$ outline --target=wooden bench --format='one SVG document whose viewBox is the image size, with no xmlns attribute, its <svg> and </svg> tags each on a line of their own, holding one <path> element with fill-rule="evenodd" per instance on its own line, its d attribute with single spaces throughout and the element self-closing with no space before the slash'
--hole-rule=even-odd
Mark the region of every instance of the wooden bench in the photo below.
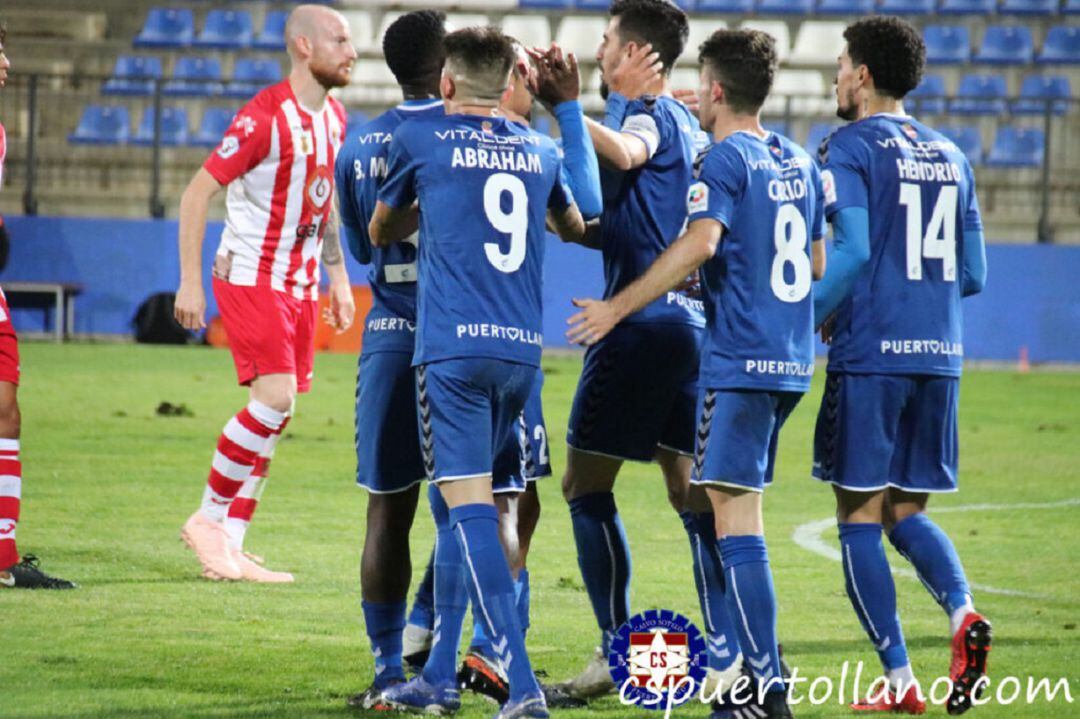
<svg viewBox="0 0 1080 719">
<path fill-rule="evenodd" d="M 56 342 L 63 342 L 64 337 L 74 335 L 74 297 L 82 292 L 83 286 L 71 283 L 49 282 L 15 282 L 0 282 L 0 286 L 7 295 L 25 294 L 50 296 L 55 299 L 53 319 L 53 336 Z"/>
</svg>

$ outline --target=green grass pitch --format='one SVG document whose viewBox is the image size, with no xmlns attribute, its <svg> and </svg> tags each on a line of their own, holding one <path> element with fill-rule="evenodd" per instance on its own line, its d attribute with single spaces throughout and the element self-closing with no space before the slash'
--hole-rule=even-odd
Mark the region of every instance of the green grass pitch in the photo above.
<svg viewBox="0 0 1080 719">
<path fill-rule="evenodd" d="M 175 717 L 348 716 L 344 698 L 369 684 L 372 664 L 361 625 L 358 568 L 366 496 L 354 486 L 353 417 L 355 357 L 319 356 L 314 392 L 304 397 L 274 461 L 269 487 L 249 535 L 248 546 L 298 577 L 295 586 L 220 584 L 200 580 L 197 562 L 178 540 L 178 528 L 199 502 L 214 442 L 225 420 L 245 403 L 226 352 L 206 349 L 26 344 L 22 385 L 24 489 L 19 546 L 44 558 L 44 568 L 82 584 L 75 593 L 0 592 L 0 716 L 11 717 Z M 1080 497 L 1080 373 L 975 371 L 963 377 L 961 406 L 962 492 L 936 500 L 936 507 L 988 506 L 936 515 L 958 546 L 971 580 L 984 588 L 974 599 L 996 628 L 990 674 L 1070 679 L 1073 696 L 1080 699 L 1080 630 L 1076 629 L 1080 595 L 1076 550 L 1080 536 L 1080 508 L 1066 503 Z M 766 495 L 766 526 L 779 603 L 779 632 L 788 659 L 805 676 L 827 675 L 837 682 L 843 661 L 864 661 L 870 675 L 878 663 L 845 597 L 840 564 L 801 548 L 792 538 L 796 526 L 832 515 L 831 491 L 809 479 L 811 437 L 823 376 L 819 371 L 815 385 L 782 432 L 777 483 Z M 543 513 L 531 554 L 532 627 L 527 641 L 535 667 L 560 680 L 576 672 L 592 651 L 597 635 L 577 566 L 569 519 L 557 482 L 565 459 L 564 430 L 581 359 L 549 357 L 545 406 L 556 478 L 541 482 Z M 615 490 L 634 554 L 633 607 L 677 609 L 699 622 L 687 541 L 654 466 L 627 465 Z M 948 670 L 947 620 L 916 579 L 897 577 L 899 604 L 916 674 L 926 682 Z M 972 717 L 1080 717 L 1080 705 L 1066 705 L 1059 694 L 1056 702 L 975 708 Z M 423 570 L 433 535 L 423 499 L 412 541 L 414 578 Z M 566 718 L 661 716 L 608 698 Z M 796 717 L 850 717 L 835 700 L 826 706 L 795 706 Z M 493 716 L 493 705 L 467 695 L 461 717 Z M 191 417 L 159 417 L 154 410 L 162 400 L 189 407 Z M 706 707 L 688 703 L 674 716 L 707 717 Z M 835 547 L 835 529 L 826 529 L 823 538 Z"/>
</svg>

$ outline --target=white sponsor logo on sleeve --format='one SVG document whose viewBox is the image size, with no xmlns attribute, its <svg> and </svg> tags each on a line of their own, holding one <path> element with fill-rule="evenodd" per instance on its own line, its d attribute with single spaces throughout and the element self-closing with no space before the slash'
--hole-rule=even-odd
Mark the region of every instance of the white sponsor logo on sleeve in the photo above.
<svg viewBox="0 0 1080 719">
<path fill-rule="evenodd" d="M 224 138 L 217 152 L 218 155 L 223 159 L 227 159 L 234 155 L 238 152 L 240 146 L 238 138 L 230 135 Z"/>
<path fill-rule="evenodd" d="M 825 204 L 829 205 L 834 204 L 837 200 L 836 188 L 833 173 L 829 170 L 822 170 L 821 177 Z"/>
</svg>

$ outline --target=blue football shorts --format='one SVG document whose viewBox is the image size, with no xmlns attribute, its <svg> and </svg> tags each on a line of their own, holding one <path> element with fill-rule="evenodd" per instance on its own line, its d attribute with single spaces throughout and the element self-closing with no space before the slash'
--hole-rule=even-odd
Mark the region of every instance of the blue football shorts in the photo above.
<svg viewBox="0 0 1080 719">
<path fill-rule="evenodd" d="M 648 462 L 653 460 L 658 448 L 666 448 L 688 456 L 693 452 L 698 368 L 704 330 L 688 325 L 666 324 L 631 324 L 617 326 L 609 335 L 588 349 L 572 406 L 567 437 L 568 445 L 580 451 L 626 460 Z"/>
<path fill-rule="evenodd" d="M 539 369 L 533 366 L 487 358 L 462 358 L 433 362 L 416 368 L 417 396 L 416 409 L 420 427 L 421 448 L 427 478 L 436 483 L 493 475 L 493 492 L 522 491 L 525 485 L 522 469 L 522 413 Z"/>
<path fill-rule="evenodd" d="M 813 477 L 851 491 L 877 491 L 892 487 L 915 493 L 950 492 L 957 490 L 959 378 L 929 375 L 865 375 L 829 373 L 817 420 L 814 443 Z"/>
<path fill-rule="evenodd" d="M 698 423 L 691 483 L 762 492 L 773 480 L 778 437 L 781 428 L 802 397 L 802 393 L 794 392 L 738 389 L 702 389 L 699 394 Z"/>
<path fill-rule="evenodd" d="M 361 355 L 358 365 L 355 418 L 356 423 L 355 444 L 357 459 L 357 483 L 371 492 L 378 494 L 402 492 L 426 478 L 421 454 L 416 409 L 415 374 L 411 366 L 412 354 L 407 352 L 379 352 Z"/>
</svg>

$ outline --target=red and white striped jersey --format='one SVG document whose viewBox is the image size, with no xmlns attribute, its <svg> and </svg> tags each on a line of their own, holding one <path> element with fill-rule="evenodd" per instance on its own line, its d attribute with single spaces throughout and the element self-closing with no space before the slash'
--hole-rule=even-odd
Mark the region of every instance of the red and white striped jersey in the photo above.
<svg viewBox="0 0 1080 719">
<path fill-rule="evenodd" d="M 346 114 L 340 101 L 329 97 L 321 111 L 313 112 L 300 105 L 287 79 L 260 92 L 238 112 L 218 149 L 207 160 L 203 166 L 221 185 L 228 185 L 226 223 L 217 254 L 232 254 L 230 284 L 268 286 L 301 299 L 317 299 L 322 236 L 332 204 L 335 159 L 343 141 Z"/>
</svg>

